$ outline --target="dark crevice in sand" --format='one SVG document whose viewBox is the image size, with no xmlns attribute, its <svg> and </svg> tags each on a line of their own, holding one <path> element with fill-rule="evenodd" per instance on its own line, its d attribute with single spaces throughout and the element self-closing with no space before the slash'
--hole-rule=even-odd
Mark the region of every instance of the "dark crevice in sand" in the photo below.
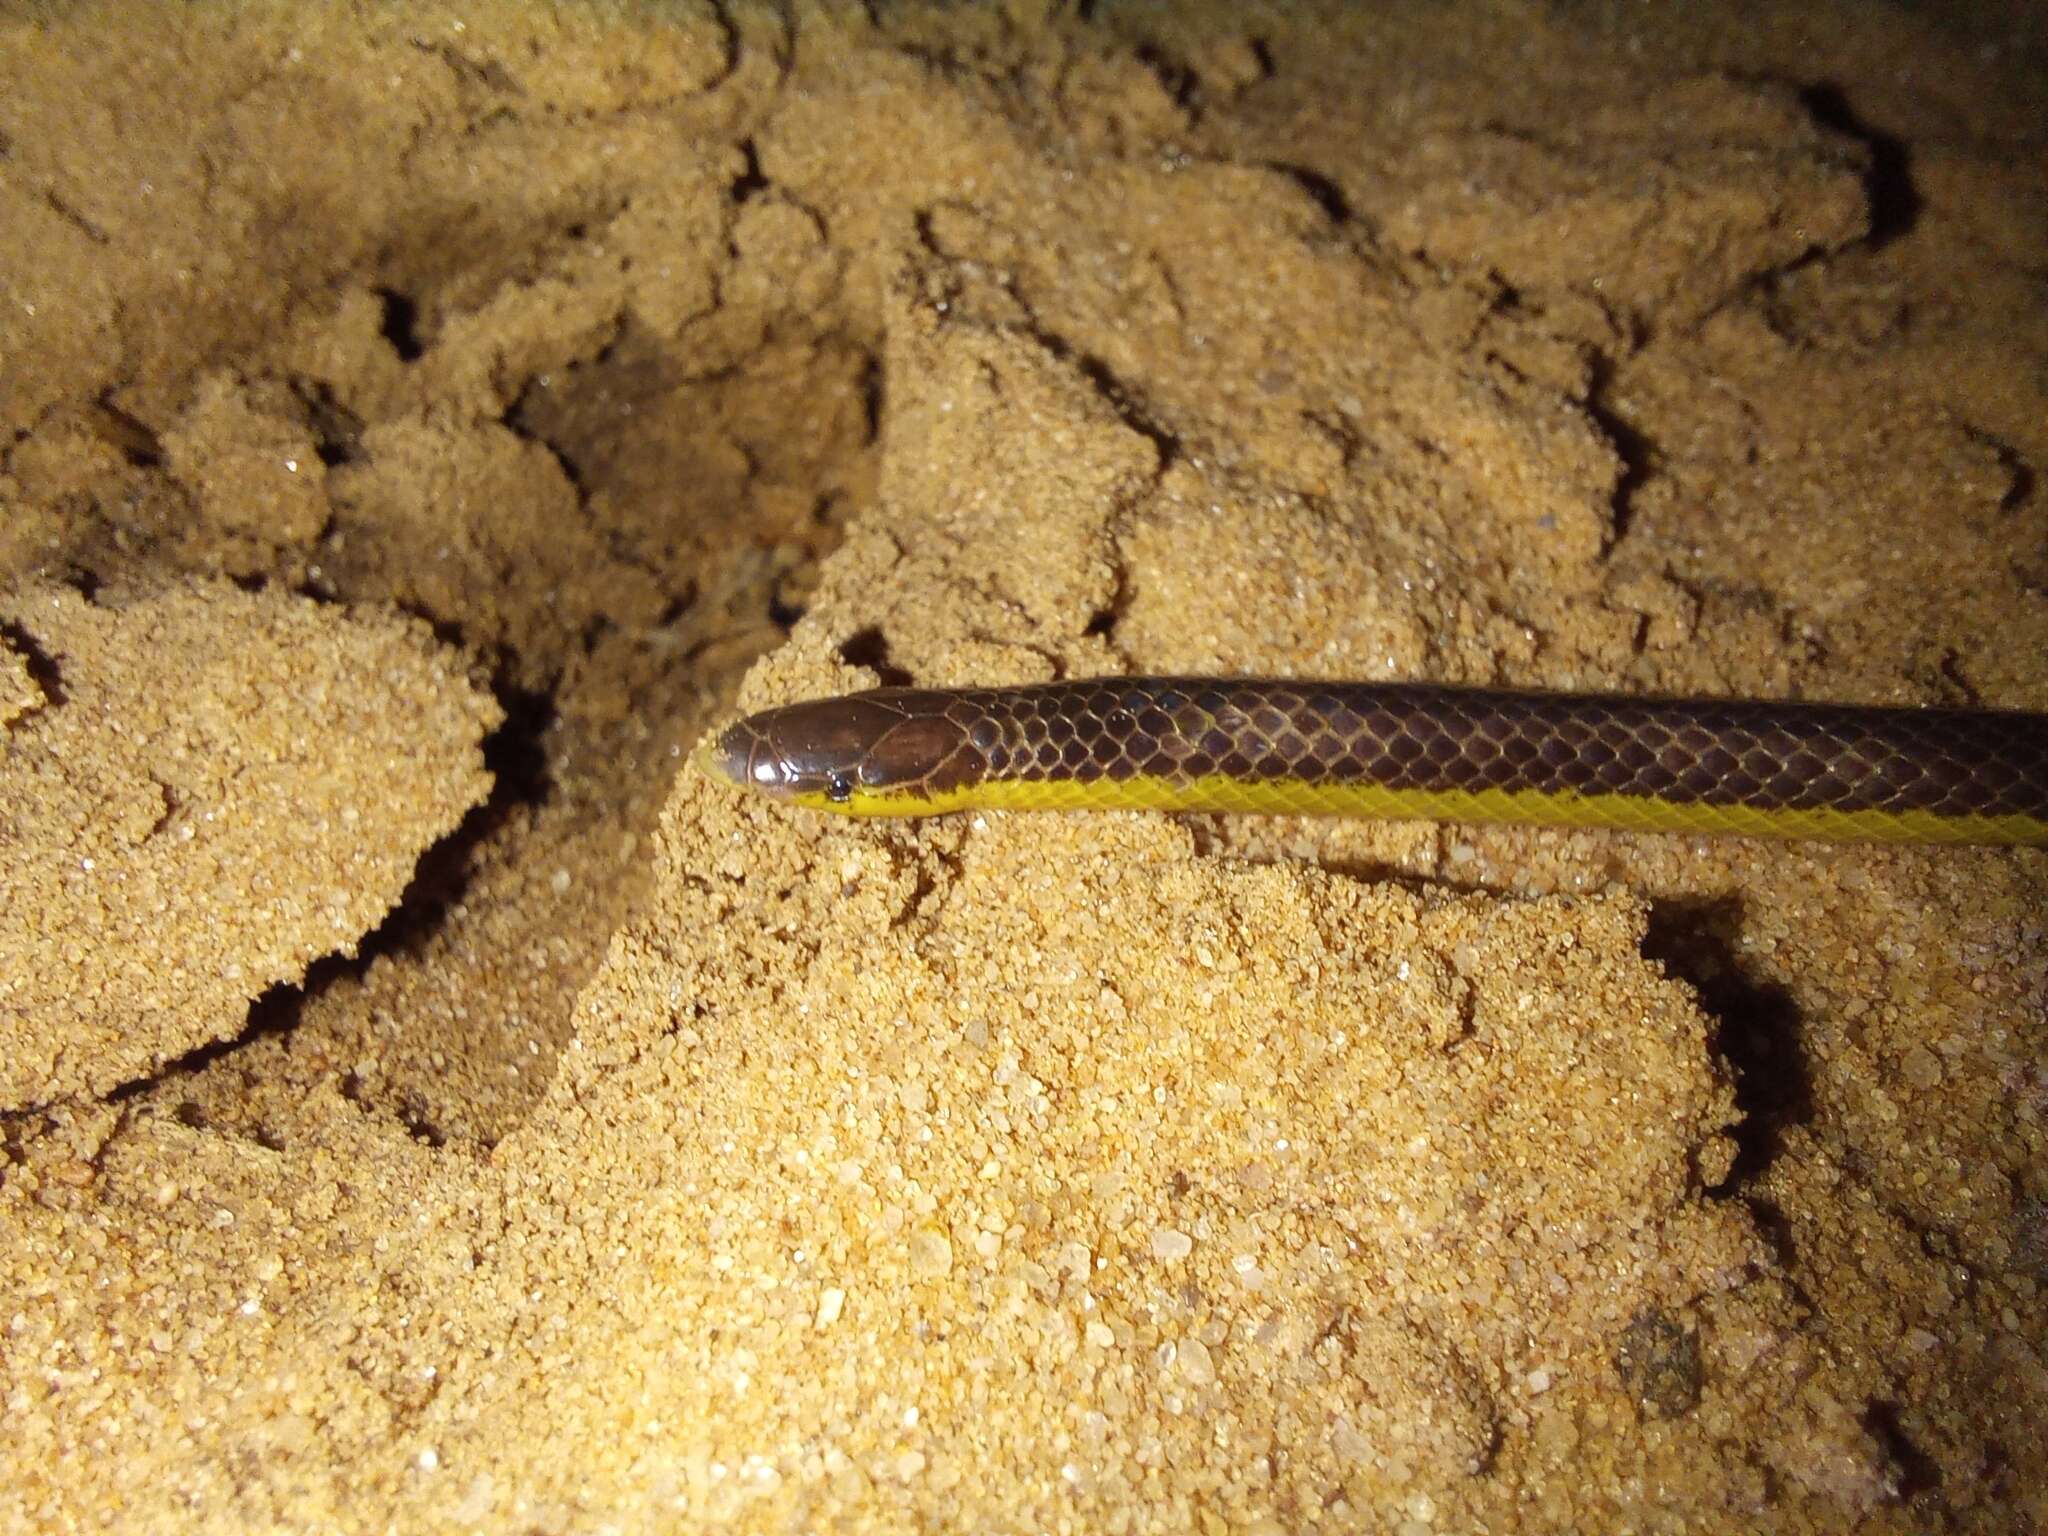
<svg viewBox="0 0 2048 1536">
<path fill-rule="evenodd" d="M 1264 168 L 1290 180 L 1317 204 L 1334 225 L 1345 225 L 1353 222 L 1356 216 L 1342 190 L 1334 180 L 1307 166 L 1279 161 L 1262 162 Z"/>
<path fill-rule="evenodd" d="M 106 231 L 76 208 L 54 189 L 44 191 L 44 200 L 47 206 L 64 221 L 80 231 L 95 245 L 107 246 L 113 243 Z"/>
<path fill-rule="evenodd" d="M 1973 708 L 1983 708 L 1984 701 L 1981 689 L 1968 677 L 1964 669 L 1964 660 L 1955 648 L 1947 647 L 1942 650 L 1936 669 L 1941 691 L 1956 703 Z"/>
<path fill-rule="evenodd" d="M 1780 986 L 1750 978 L 1737 960 L 1736 939 L 1742 923 L 1738 897 L 1706 901 L 1661 901 L 1653 904 L 1642 946 L 1643 955 L 1692 988 L 1702 1009 L 1716 1024 L 1713 1047 L 1729 1064 L 1735 1076 L 1735 1097 L 1743 1119 L 1730 1131 L 1739 1151 L 1725 1180 L 1709 1193 L 1730 1196 L 1754 1182 L 1779 1154 L 1786 1130 L 1810 1122 L 1815 1114 L 1810 1069 L 1800 1046 L 1802 1020 L 1789 992 Z"/>
<path fill-rule="evenodd" d="M 155 431 L 145 423 L 112 402 L 110 389 L 97 400 L 88 419 L 94 432 L 124 457 L 131 466 L 140 469 L 159 469 L 165 464 L 161 441 Z"/>
<path fill-rule="evenodd" d="M 538 383 L 530 380 L 497 419 L 499 424 L 516 438 L 540 448 L 549 456 L 574 493 L 579 509 L 586 517 L 590 512 L 590 492 L 582 465 L 578 459 L 533 425 L 526 408 Z M 612 552 L 621 558 L 631 560 L 631 554 L 617 547 L 615 540 Z"/>
<path fill-rule="evenodd" d="M 451 43 L 413 39 L 412 46 L 423 53 L 440 60 L 461 83 L 501 95 L 521 97 L 526 95 L 517 80 L 495 59 L 477 60 Z"/>
<path fill-rule="evenodd" d="M 769 189 L 770 184 L 762 170 L 755 141 L 751 137 L 741 141 L 737 147 L 743 158 L 744 167 L 740 175 L 733 180 L 728 189 L 728 196 L 733 207 L 738 208 Z"/>
<path fill-rule="evenodd" d="M 2048 1282 L 2048 1198 L 2022 1197 L 2015 1203 L 2010 1223 L 2011 1269 L 2038 1282 Z"/>
<path fill-rule="evenodd" d="M 1107 599 L 1092 613 L 1083 627 L 1082 634 L 1086 637 L 1102 639 L 1128 663 L 1130 659 L 1124 648 L 1117 645 L 1118 629 L 1129 612 L 1135 596 L 1131 574 L 1131 564 L 1122 540 L 1112 530 L 1111 589 Z"/>
<path fill-rule="evenodd" d="M 416 1094 L 401 1093 L 395 1102 L 387 1104 L 370 1094 L 359 1073 L 351 1072 L 344 1076 L 340 1090 L 343 1097 L 367 1115 L 388 1114 L 398 1122 L 411 1138 L 435 1150 L 443 1148 L 448 1142 L 448 1135 L 434 1119 L 428 1106 Z"/>
<path fill-rule="evenodd" d="M 2037 485 L 2037 475 L 2032 465 L 2021 450 L 1997 435 L 1964 422 L 1961 427 L 1964 436 L 1983 447 L 1995 457 L 2007 478 L 2007 488 L 1999 498 L 1998 511 L 2010 515 L 2032 499 Z"/>
<path fill-rule="evenodd" d="M 891 661 L 888 640 L 879 626 L 868 626 L 847 637 L 838 647 L 840 658 L 849 665 L 873 671 L 884 686 L 909 686 L 915 681 L 912 674 Z"/>
<path fill-rule="evenodd" d="M 473 654 L 478 648 L 470 643 L 466 627 L 460 619 L 444 617 L 419 602 L 402 599 L 393 601 L 392 606 L 409 617 L 427 625 L 434 638 L 443 645 L 458 651 Z M 354 599 L 344 596 L 344 602 Z"/>
<path fill-rule="evenodd" d="M 417 331 L 419 316 L 417 300 L 395 288 L 385 287 L 374 290 L 382 306 L 380 332 L 400 360 L 407 363 L 416 362 L 425 354 L 426 348 Z"/>
<path fill-rule="evenodd" d="M 1769 1247 L 1771 1260 L 1776 1266 L 1782 1281 L 1808 1312 L 1819 1312 L 1819 1308 L 1798 1280 L 1799 1265 L 1798 1244 L 1792 1221 L 1778 1202 L 1758 1194 L 1750 1193 L 1743 1197 L 1742 1202 L 1758 1235 Z"/>
<path fill-rule="evenodd" d="M 1821 125 L 1862 142 L 1871 159 L 1865 178 L 1869 209 L 1869 232 L 1865 242 L 1870 249 L 1879 249 L 1911 231 L 1921 212 L 1922 200 L 1913 183 L 1909 151 L 1905 141 L 1869 126 L 1852 108 L 1841 85 L 1825 81 L 1800 91 L 1800 101 Z"/>
<path fill-rule="evenodd" d="M 1324 850 L 1317 854 L 1314 865 L 1325 873 L 1368 886 L 1391 886 L 1426 901 L 1475 895 L 1521 900 L 1521 894 L 1481 882 L 1464 882 L 1423 873 L 1394 861 L 1334 854 Z M 1195 852 L 1203 858 L 1227 859 L 1253 866 L 1286 866 L 1299 862 L 1295 855 L 1245 849 L 1227 834 L 1232 818 L 1221 815 L 1189 813 L 1174 816 L 1188 832 Z"/>
<path fill-rule="evenodd" d="M 1918 1495 L 1938 1489 L 1943 1481 L 1939 1464 L 1913 1441 L 1905 1429 L 1901 1405 L 1893 1401 L 1872 1402 L 1862 1418 L 1863 1426 L 1875 1439 L 1896 1472 L 1895 1496 L 1908 1502 Z"/>
<path fill-rule="evenodd" d="M 551 797 L 553 785 L 545 737 L 557 718 L 553 692 L 523 690 L 501 680 L 493 690 L 504 711 L 504 722 L 481 744 L 486 767 L 494 778 L 490 796 L 466 815 L 455 831 L 426 851 L 393 912 L 362 944 L 358 957 L 365 963 L 379 956 L 417 950 L 440 928 L 449 907 L 461 899 L 468 885 L 476 850 L 496 838 L 518 811 L 543 807 Z"/>
<path fill-rule="evenodd" d="M 1144 44 L 1133 48 L 1133 57 L 1149 71 L 1170 100 L 1178 107 L 1188 109 L 1195 105 L 1199 92 L 1199 78 L 1185 63 L 1170 56 L 1165 50 L 1154 44 Z"/>
<path fill-rule="evenodd" d="M 1162 472 L 1178 461 L 1182 451 L 1180 439 L 1150 415 L 1140 402 L 1142 397 L 1123 382 L 1103 360 L 1091 354 L 1079 353 L 1051 333 L 1035 332 L 1036 338 L 1073 364 L 1115 410 L 1125 425 L 1153 443 L 1159 454 L 1158 470 Z"/>
<path fill-rule="evenodd" d="M 66 701 L 66 695 L 61 670 L 56 660 L 25 627 L 11 621 L 0 620 L 0 641 L 20 656 L 30 679 L 41 692 L 48 707 L 59 707 Z M 31 718 L 37 711 L 31 708 L 21 719 Z"/>
<path fill-rule="evenodd" d="M 310 964 L 300 981 L 274 983 L 250 1004 L 244 1027 L 233 1036 L 201 1045 L 163 1064 L 154 1072 L 122 1084 L 107 1095 L 109 1104 L 126 1103 L 181 1080 L 189 1079 L 265 1039 L 289 1035 L 298 1023 L 306 1003 L 343 978 L 360 973 L 357 958 L 330 954 Z M 179 1103 L 172 1113 L 181 1123 L 196 1129 L 212 1128 L 200 1106 L 190 1100 Z M 235 1132 L 277 1150 L 283 1144 L 273 1136 L 236 1127 Z"/>
<path fill-rule="evenodd" d="M 878 354 L 871 353 L 860 374 L 858 385 L 861 394 L 867 443 L 871 445 L 880 442 L 886 402 L 885 375 L 881 359 Z"/>
<path fill-rule="evenodd" d="M 305 378 L 293 378 L 291 385 L 303 408 L 307 426 L 314 438 L 316 454 L 324 466 L 329 469 L 360 461 L 362 457 L 361 438 L 366 425 L 361 418 L 341 403 L 326 382 Z"/>
<path fill-rule="evenodd" d="M 108 1095 L 109 1102 L 123 1102 L 211 1067 L 260 1040 L 292 1033 L 310 1001 L 346 979 L 360 981 L 378 960 L 422 952 L 467 889 L 477 850 L 497 837 L 517 811 L 545 804 L 551 788 L 544 738 L 556 715 L 552 695 L 523 691 L 502 682 L 494 689 L 505 714 L 504 723 L 482 742 L 483 755 L 494 780 L 490 795 L 467 814 L 455 830 L 422 853 L 410 882 L 386 917 L 359 942 L 353 955 L 331 954 L 310 963 L 300 981 L 275 983 L 251 1003 L 244 1027 L 232 1037 L 204 1044 L 170 1061 L 151 1074 L 124 1083 Z M 432 1128 L 422 1114 L 420 1124 Z"/>
<path fill-rule="evenodd" d="M 1076 370 L 1114 411 L 1125 426 L 1153 443 L 1159 457 L 1154 478 L 1179 462 L 1183 451 L 1180 437 L 1152 414 L 1143 391 L 1126 382 L 1100 355 L 1082 348 L 1062 333 L 1045 324 L 1027 307 L 1018 331 L 1045 349 L 1052 358 Z M 921 243 L 942 261 L 950 263 L 957 259 L 932 232 L 929 209 L 918 214 L 916 223 Z M 881 401 L 876 399 L 871 419 L 879 423 Z M 878 388 L 881 382 L 879 371 L 874 379 Z"/>
<path fill-rule="evenodd" d="M 1596 352 L 1591 360 L 1592 379 L 1584 408 L 1621 460 L 1622 469 L 1611 496 L 1611 525 L 1605 548 L 1610 555 L 1624 540 L 1632 527 L 1635 497 L 1655 472 L 1658 454 L 1655 442 L 1610 404 L 1615 368 L 1613 360 L 1603 352 Z"/>
</svg>

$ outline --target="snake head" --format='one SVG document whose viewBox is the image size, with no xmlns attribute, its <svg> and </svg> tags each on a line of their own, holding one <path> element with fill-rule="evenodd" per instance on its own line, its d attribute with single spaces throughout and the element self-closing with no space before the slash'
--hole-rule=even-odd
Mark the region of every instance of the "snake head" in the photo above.
<svg viewBox="0 0 2048 1536">
<path fill-rule="evenodd" d="M 929 808 L 917 799 L 945 777 L 945 770 L 963 744 L 963 733 L 940 713 L 921 709 L 918 690 L 883 689 L 861 694 L 804 702 L 768 710 L 737 721 L 705 746 L 703 762 L 713 773 L 735 783 L 805 807 L 857 815 L 914 814 Z"/>
</svg>

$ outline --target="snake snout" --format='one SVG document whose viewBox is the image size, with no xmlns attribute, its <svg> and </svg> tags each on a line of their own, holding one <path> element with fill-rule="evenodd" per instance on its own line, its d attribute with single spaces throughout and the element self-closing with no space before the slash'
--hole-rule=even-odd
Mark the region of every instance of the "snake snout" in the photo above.
<svg viewBox="0 0 2048 1536">
<path fill-rule="evenodd" d="M 749 722 L 743 721 L 728 728 L 708 744 L 704 752 L 707 765 L 716 773 L 733 783 L 773 793 L 789 788 L 789 772 L 781 757 Z"/>
</svg>

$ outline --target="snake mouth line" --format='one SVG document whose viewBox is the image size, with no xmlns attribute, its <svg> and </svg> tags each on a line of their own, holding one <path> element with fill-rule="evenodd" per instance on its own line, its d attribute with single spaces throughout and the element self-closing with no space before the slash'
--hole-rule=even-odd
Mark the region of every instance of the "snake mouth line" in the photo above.
<svg viewBox="0 0 2048 1536">
<path fill-rule="evenodd" d="M 1268 679 L 1133 677 L 986 689 L 881 689 L 771 709 L 738 722 L 704 748 L 703 763 L 720 777 L 801 806 L 855 815 L 933 815 L 965 810 L 1157 809 L 1509 822 L 1675 832 L 1902 842 L 2048 843 L 2048 714 L 1732 700 L 1684 700 Z"/>
</svg>

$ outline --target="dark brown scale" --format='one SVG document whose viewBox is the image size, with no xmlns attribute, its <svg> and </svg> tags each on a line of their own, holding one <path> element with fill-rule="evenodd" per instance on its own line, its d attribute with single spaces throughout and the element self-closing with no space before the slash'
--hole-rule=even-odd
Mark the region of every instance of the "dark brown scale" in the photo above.
<svg viewBox="0 0 2048 1536">
<path fill-rule="evenodd" d="M 1394 685 L 1222 684 L 1153 679 L 1115 685 L 1056 684 L 976 695 L 1009 742 L 1020 743 L 1033 722 L 1059 723 L 1038 739 L 1068 750 L 1016 753 L 1026 776 L 1189 778 L 1214 773 L 1250 779 L 1360 777 L 1405 790 L 1507 790 L 1629 795 L 1773 809 L 1914 810 L 1985 815 L 2038 814 L 2048 805 L 2048 724 L 2042 717 L 1985 712 L 1854 709 L 1824 705 L 1647 701 Z M 916 708 L 914 691 L 905 690 L 899 702 Z"/>
</svg>

